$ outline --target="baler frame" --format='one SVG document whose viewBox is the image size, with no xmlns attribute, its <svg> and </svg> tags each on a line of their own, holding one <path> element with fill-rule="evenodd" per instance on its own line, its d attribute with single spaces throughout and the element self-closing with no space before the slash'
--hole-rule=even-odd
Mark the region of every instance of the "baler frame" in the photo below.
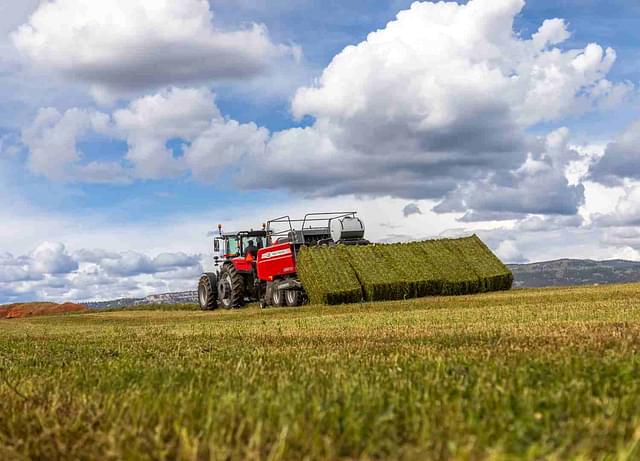
<svg viewBox="0 0 640 461">
<path fill-rule="evenodd" d="M 293 219 L 288 215 L 283 216 L 269 220 L 266 225 L 266 231 L 270 238 L 272 243 L 283 238 L 286 238 L 295 245 L 303 245 L 329 243 L 331 241 L 330 230 L 330 222 L 335 219 L 352 218 L 357 218 L 357 212 L 353 211 L 341 211 L 337 212 L 306 213 L 303 219 Z M 272 224 L 287 224 L 289 227 L 279 231 L 272 230 Z M 314 226 L 304 227 L 308 223 L 315 223 L 318 222 L 324 222 L 327 226 Z M 299 229 L 294 225 L 297 223 L 302 223 Z M 323 237 L 321 238 L 306 238 L 308 237 Z"/>
</svg>

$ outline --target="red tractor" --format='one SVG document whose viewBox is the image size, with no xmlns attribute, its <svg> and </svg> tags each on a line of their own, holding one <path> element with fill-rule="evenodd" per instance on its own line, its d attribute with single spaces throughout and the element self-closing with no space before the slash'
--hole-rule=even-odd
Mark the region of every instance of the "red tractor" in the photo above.
<svg viewBox="0 0 640 461">
<path fill-rule="evenodd" d="M 248 302 L 260 302 L 261 306 L 298 306 L 303 304 L 306 299 L 304 288 L 297 277 L 296 257 L 301 246 L 343 244 L 369 244 L 364 238 L 365 227 L 363 222 L 356 216 L 356 212 L 308 213 L 303 219 L 295 219 L 285 216 L 268 221 L 261 231 L 252 230 L 232 233 L 222 233 L 222 226 L 218 226 L 218 233 L 214 241 L 214 256 L 215 272 L 203 274 L 200 279 L 198 289 L 199 306 L 205 310 L 211 310 L 221 307 L 228 309 L 241 307 Z"/>
</svg>

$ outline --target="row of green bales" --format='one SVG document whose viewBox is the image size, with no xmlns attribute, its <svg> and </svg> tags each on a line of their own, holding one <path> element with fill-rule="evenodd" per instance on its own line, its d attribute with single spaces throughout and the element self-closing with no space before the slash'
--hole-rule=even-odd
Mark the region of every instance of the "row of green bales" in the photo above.
<svg viewBox="0 0 640 461">
<path fill-rule="evenodd" d="M 312 304 L 342 304 L 366 301 L 396 300 L 434 296 L 461 295 L 511 289 L 513 281 L 512 273 L 477 236 L 467 238 L 431 240 L 419 242 L 357 246 L 345 246 L 303 247 L 299 253 L 297 263 L 298 273 Z"/>
</svg>

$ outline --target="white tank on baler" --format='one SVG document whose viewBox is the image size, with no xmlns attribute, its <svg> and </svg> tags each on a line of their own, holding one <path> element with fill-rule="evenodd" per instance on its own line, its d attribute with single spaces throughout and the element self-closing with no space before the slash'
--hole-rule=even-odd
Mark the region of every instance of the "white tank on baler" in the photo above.
<svg viewBox="0 0 640 461">
<path fill-rule="evenodd" d="M 356 217 L 349 216 L 330 220 L 330 234 L 333 241 L 337 242 L 345 240 L 356 240 L 364 238 L 365 228 L 363 221 Z"/>
</svg>

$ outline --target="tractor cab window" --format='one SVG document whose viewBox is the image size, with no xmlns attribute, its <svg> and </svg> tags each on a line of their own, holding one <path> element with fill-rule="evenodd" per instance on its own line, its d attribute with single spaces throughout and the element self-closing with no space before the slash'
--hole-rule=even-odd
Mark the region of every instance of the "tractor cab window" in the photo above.
<svg viewBox="0 0 640 461">
<path fill-rule="evenodd" d="M 259 249 L 265 248 L 266 244 L 266 238 L 262 237 L 255 237 L 243 236 L 242 238 L 242 242 L 243 256 L 245 251 L 249 246 L 249 241 L 253 241 L 255 247 Z"/>
<path fill-rule="evenodd" d="M 229 255 L 239 255 L 240 253 L 239 243 L 237 238 L 235 237 L 230 237 L 227 239 L 227 243 L 226 254 Z"/>
</svg>

